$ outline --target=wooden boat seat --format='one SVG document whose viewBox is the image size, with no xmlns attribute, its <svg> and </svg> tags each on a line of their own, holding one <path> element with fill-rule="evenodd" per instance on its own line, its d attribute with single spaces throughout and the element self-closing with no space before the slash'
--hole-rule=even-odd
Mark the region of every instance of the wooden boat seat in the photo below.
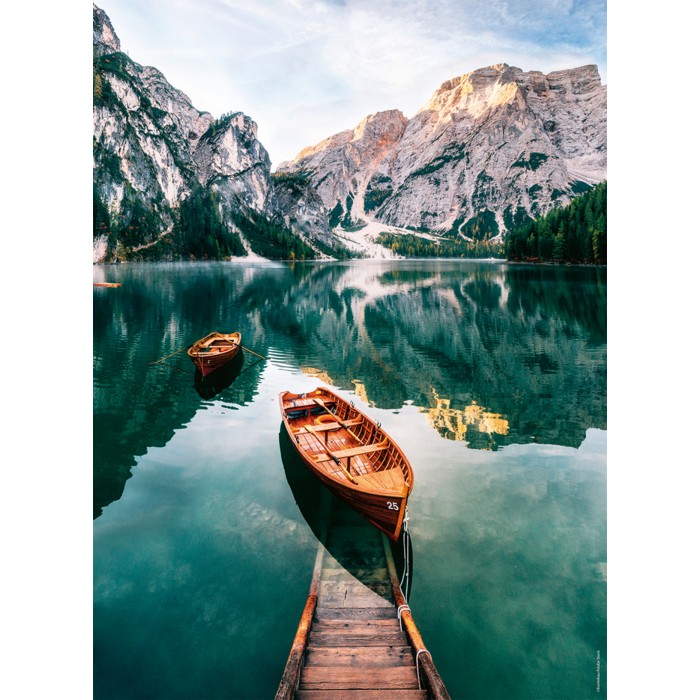
<svg viewBox="0 0 700 700">
<path fill-rule="evenodd" d="M 388 442 L 383 443 L 378 443 L 341 450 L 333 451 L 330 452 L 331 457 L 339 459 L 346 458 L 369 453 L 386 449 L 390 446 Z"/>
<path fill-rule="evenodd" d="M 296 408 L 307 407 L 317 403 L 325 407 L 325 405 L 319 399 L 307 397 L 302 398 L 292 399 L 284 408 L 285 412 L 292 410 Z"/>
<path fill-rule="evenodd" d="M 348 427 L 360 424 L 363 423 L 362 418 L 355 418 L 357 419 L 352 419 L 344 421 L 340 421 L 340 424 L 344 427 Z"/>
<path fill-rule="evenodd" d="M 303 432 L 304 430 L 308 432 L 323 432 L 335 430 L 339 429 L 341 426 L 341 424 L 337 422 L 327 423 L 319 425 L 308 425 L 304 428 L 301 429 L 297 432 Z"/>
</svg>

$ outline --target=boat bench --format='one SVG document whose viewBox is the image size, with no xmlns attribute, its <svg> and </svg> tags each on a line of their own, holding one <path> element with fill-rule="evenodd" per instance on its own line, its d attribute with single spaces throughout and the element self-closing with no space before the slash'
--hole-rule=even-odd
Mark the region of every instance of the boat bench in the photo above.
<svg viewBox="0 0 700 700">
<path fill-rule="evenodd" d="M 343 421 L 339 421 L 342 426 L 348 428 L 346 427 L 357 425 L 363 423 L 362 418 L 354 418 L 356 419 L 351 419 Z"/>
<path fill-rule="evenodd" d="M 322 454 L 317 457 L 317 462 L 325 461 L 329 459 L 341 459 L 369 453 L 383 450 L 389 448 L 389 442 L 385 442 L 383 443 L 378 443 L 341 450 L 333 451 L 329 451 L 328 454 Z"/>
<path fill-rule="evenodd" d="M 302 428 L 298 431 L 296 431 L 300 433 L 305 431 L 310 432 L 325 432 L 338 429 L 341 427 L 341 424 L 337 422 L 332 422 L 334 423 L 329 423 L 317 425 L 308 425 Z"/>
<path fill-rule="evenodd" d="M 328 432 L 339 429 L 342 426 L 338 423 L 334 422 L 335 423 L 330 423 L 318 425 L 309 425 L 302 427 L 293 434 L 297 435 L 307 433 L 322 433 L 324 438 L 324 442 L 328 443 Z"/>
<path fill-rule="evenodd" d="M 347 428 L 362 422 L 362 419 L 351 419 L 353 420 L 341 421 L 317 425 L 309 425 L 301 427 L 299 430 L 295 431 L 295 434 L 306 432 L 322 432 L 334 430 L 344 427 Z"/>
</svg>

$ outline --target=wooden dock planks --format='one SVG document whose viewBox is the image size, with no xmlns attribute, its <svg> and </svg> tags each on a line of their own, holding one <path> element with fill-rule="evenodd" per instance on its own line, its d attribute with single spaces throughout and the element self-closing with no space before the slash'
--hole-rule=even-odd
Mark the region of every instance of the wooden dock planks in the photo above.
<svg viewBox="0 0 700 700">
<path fill-rule="evenodd" d="M 391 554 L 382 541 L 383 535 L 373 528 L 344 525 L 330 525 L 325 548 L 321 543 L 314 576 L 316 605 L 307 634 L 305 651 L 294 683 L 288 666 L 275 699 L 322 700 L 427 700 L 433 696 L 419 686 L 414 649 L 406 633 L 400 626 L 390 576 L 393 566 L 387 558 Z"/>
<path fill-rule="evenodd" d="M 309 635 L 306 657 L 300 675 L 296 698 L 313 698 L 312 692 L 321 693 L 315 697 L 368 698 L 367 691 L 380 692 L 384 698 L 404 698 L 407 690 L 415 698 L 428 698 L 427 692 L 419 690 L 414 660 L 409 641 L 400 627 L 390 586 L 387 567 L 379 532 L 348 526 L 331 528 L 327 543 L 336 556 L 325 552 L 320 579 L 317 607 Z M 338 561 L 353 561 L 353 574 Z M 379 610 L 389 612 L 391 616 L 376 616 Z M 336 617 L 341 611 L 348 616 Z"/>
</svg>

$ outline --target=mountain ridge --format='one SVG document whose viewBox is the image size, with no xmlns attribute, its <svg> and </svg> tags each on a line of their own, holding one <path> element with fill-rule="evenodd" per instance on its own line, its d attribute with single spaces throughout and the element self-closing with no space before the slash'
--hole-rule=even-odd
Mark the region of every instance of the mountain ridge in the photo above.
<svg viewBox="0 0 700 700">
<path fill-rule="evenodd" d="M 524 218 L 532 218 L 567 203 L 581 191 L 606 178 L 607 92 L 594 65 L 550 72 L 526 71 L 501 63 L 446 80 L 411 119 L 403 118 L 403 131 L 378 163 L 371 152 L 358 159 L 358 141 L 338 138 L 353 131 L 344 131 L 300 152 L 294 160 L 281 164 L 279 171 L 308 173 L 328 208 L 337 210 L 339 220 L 347 219 L 350 224 L 368 220 L 425 233 L 441 233 L 472 240 L 498 238 Z M 358 199 L 365 200 L 368 191 L 372 193 L 370 206 L 357 207 Z M 376 119 L 392 112 L 382 112 L 371 116 Z"/>
<path fill-rule="evenodd" d="M 606 90 L 594 65 L 543 74 L 497 63 L 444 81 L 411 119 L 395 108 L 368 115 L 356 125 L 303 149 L 292 161 L 283 162 L 272 174 L 269 154 L 257 138 L 257 122 L 241 112 L 231 112 L 217 119 L 195 107 L 185 93 L 172 86 L 157 68 L 140 65 L 121 52 L 121 43 L 106 13 L 93 4 L 93 217 L 93 260 L 222 258 L 245 255 L 287 258 L 334 258 L 351 256 L 392 257 L 393 253 L 375 242 L 379 233 L 404 234 L 408 232 L 434 240 L 498 241 L 513 227 L 568 201 L 606 176 Z"/>
</svg>

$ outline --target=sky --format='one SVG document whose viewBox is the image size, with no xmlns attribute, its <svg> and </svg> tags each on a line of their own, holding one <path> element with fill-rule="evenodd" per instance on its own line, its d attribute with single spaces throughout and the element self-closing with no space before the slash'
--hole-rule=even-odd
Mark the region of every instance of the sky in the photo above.
<svg viewBox="0 0 700 700">
<path fill-rule="evenodd" d="M 281 161 L 293 159 L 300 150 L 359 123 L 367 115 L 390 109 L 400 109 L 410 119 L 444 81 L 494 63 L 505 63 L 527 70 L 551 71 L 596 63 L 603 82 L 607 83 L 606 0 L 328 0 L 102 0 L 97 3 L 109 16 L 123 49 L 136 63 L 157 67 L 173 86 L 183 91 L 198 109 L 216 115 L 241 110 L 258 123 L 258 136 L 276 167 Z"/>
</svg>

